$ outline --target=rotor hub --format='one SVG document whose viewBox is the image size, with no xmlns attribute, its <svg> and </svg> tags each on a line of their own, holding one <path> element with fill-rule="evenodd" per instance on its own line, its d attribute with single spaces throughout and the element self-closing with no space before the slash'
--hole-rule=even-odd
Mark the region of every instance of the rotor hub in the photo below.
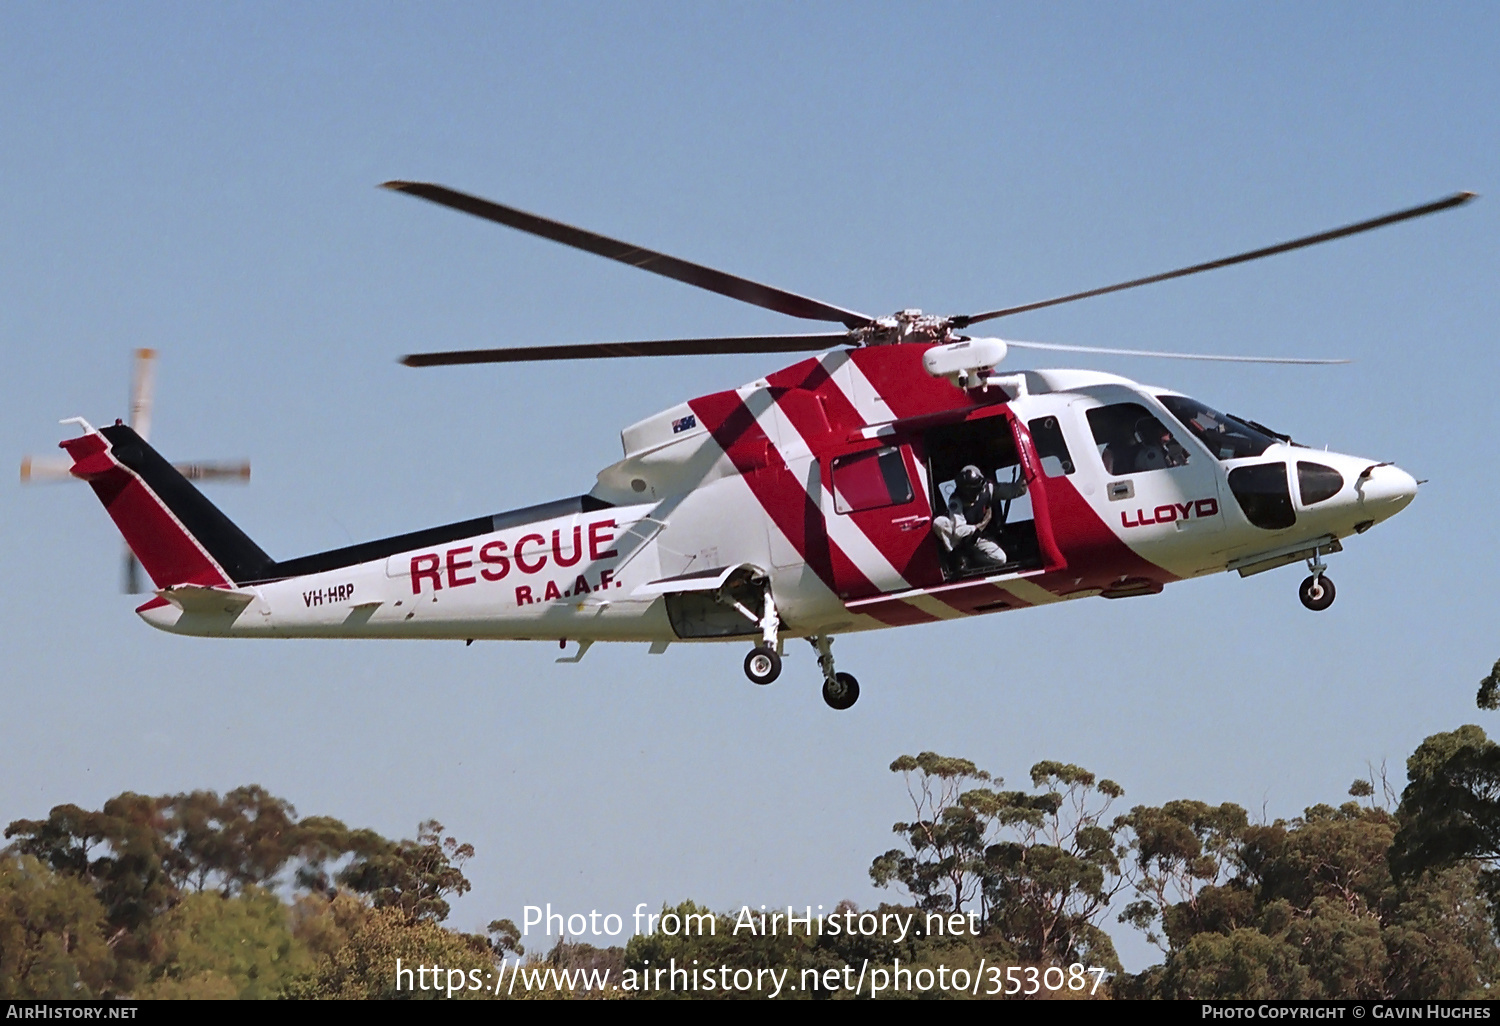
<svg viewBox="0 0 1500 1026">
<path fill-rule="evenodd" d="M 848 334 L 851 344 L 862 346 L 886 345 L 907 343 L 924 344 L 944 344 L 955 340 L 952 330 L 954 318 L 924 314 L 920 309 L 906 309 L 889 316 L 875 319 L 871 324 L 850 329 Z"/>
</svg>

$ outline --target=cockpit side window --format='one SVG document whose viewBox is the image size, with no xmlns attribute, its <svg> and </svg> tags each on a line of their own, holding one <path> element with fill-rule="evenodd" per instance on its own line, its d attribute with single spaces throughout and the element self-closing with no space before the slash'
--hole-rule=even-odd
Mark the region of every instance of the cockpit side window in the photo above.
<svg viewBox="0 0 1500 1026">
<path fill-rule="evenodd" d="M 1193 399 L 1174 395 L 1160 395 L 1157 399 L 1221 461 L 1260 456 L 1278 440 L 1235 418 L 1218 412 Z"/>
<path fill-rule="evenodd" d="M 1140 403 L 1119 403 L 1087 410 L 1087 418 L 1106 471 L 1113 476 L 1151 471 L 1186 465 L 1189 458 L 1188 453 L 1154 414 Z"/>
<path fill-rule="evenodd" d="M 1075 469 L 1068 447 L 1057 418 L 1052 415 L 1031 420 L 1028 425 L 1034 448 L 1040 461 L 1043 472 L 1048 477 L 1070 476 Z"/>
</svg>

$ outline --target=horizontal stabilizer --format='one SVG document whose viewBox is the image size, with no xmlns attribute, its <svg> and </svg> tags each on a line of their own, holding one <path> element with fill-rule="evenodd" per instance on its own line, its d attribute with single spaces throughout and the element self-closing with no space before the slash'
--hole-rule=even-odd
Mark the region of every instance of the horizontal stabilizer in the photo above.
<svg viewBox="0 0 1500 1026">
<path fill-rule="evenodd" d="M 205 614 L 238 613 L 256 597 L 254 592 L 189 584 L 159 589 L 156 594 L 189 614 Z"/>
</svg>

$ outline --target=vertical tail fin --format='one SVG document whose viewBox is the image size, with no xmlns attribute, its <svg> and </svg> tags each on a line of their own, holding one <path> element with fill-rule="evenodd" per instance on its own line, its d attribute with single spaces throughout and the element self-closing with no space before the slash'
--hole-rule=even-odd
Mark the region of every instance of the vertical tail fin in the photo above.
<svg viewBox="0 0 1500 1026">
<path fill-rule="evenodd" d="M 72 474 L 90 484 L 157 588 L 183 584 L 227 586 L 271 577 L 275 562 L 130 427 L 119 424 L 101 429 L 88 428 L 85 435 L 59 443 L 73 459 Z"/>
</svg>

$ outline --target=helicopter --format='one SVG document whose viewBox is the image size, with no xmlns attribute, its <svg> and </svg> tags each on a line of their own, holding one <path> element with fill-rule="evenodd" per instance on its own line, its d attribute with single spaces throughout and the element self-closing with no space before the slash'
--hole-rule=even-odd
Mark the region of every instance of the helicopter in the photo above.
<svg viewBox="0 0 1500 1026">
<path fill-rule="evenodd" d="M 1299 599 L 1311 611 L 1327 610 L 1336 593 L 1323 558 L 1410 504 L 1420 482 L 1388 461 L 1311 449 L 1252 419 L 1228 415 L 1182 393 L 1091 370 L 1002 370 L 1011 349 L 1299 364 L 1347 361 L 1112 350 L 967 335 L 980 322 L 1255 260 L 1457 207 L 1475 198 L 1466 193 L 1276 245 L 1052 299 L 962 316 L 933 316 L 912 308 L 876 318 L 430 183 L 394 181 L 384 187 L 773 311 L 842 326 L 831 332 L 522 347 L 412 354 L 401 361 L 411 367 L 727 353 L 815 353 L 741 387 L 689 399 L 622 430 L 623 459 L 603 469 L 584 494 L 287 560 L 272 559 L 123 421 L 101 428 L 72 417 L 81 434 L 60 443 L 72 461 L 69 473 L 90 483 L 157 589 L 136 611 L 150 625 L 175 634 L 222 637 L 395 638 L 576 641 L 575 664 L 599 641 L 646 642 L 657 655 L 678 641 L 749 644 L 743 671 L 757 685 L 779 679 L 787 639 L 805 639 L 816 652 L 826 705 L 846 710 L 859 699 L 859 681 L 836 668 L 831 645 L 837 635 L 1035 607 L 1088 596 L 1115 599 L 1158 594 L 1170 583 L 1229 570 L 1247 576 L 1306 561 Z"/>
</svg>

